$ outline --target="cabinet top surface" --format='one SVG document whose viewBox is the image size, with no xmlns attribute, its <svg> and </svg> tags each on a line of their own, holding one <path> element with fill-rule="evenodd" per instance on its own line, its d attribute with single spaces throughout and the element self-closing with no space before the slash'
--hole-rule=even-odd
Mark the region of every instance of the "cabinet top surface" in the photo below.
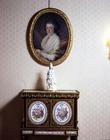
<svg viewBox="0 0 110 140">
<path fill-rule="evenodd" d="M 32 98 L 37 97 L 42 97 L 40 98 L 45 97 L 53 98 L 51 97 L 55 98 L 53 97 L 66 98 L 74 98 L 74 97 L 78 98 L 79 96 L 79 91 L 75 90 L 53 90 L 55 91 L 51 90 L 35 90 L 27 89 L 23 89 L 20 94 L 20 97 L 24 98 L 31 97 L 31 98 L 34 97 Z"/>
</svg>

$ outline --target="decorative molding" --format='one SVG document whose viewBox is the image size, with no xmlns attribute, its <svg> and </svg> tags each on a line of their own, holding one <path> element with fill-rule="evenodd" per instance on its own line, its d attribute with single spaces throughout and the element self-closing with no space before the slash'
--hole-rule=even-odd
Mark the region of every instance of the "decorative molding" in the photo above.
<svg viewBox="0 0 110 140">
<path fill-rule="evenodd" d="M 58 90 L 54 91 L 46 90 L 42 91 L 44 90 L 41 91 L 31 90 L 22 90 L 20 94 L 20 97 L 25 98 L 46 98 L 44 97 L 49 98 L 54 98 L 52 99 L 56 98 L 60 98 L 58 99 L 65 98 L 67 99 L 68 98 L 79 98 L 79 91 L 75 90 L 66 90 L 68 91 L 64 90 Z"/>
<path fill-rule="evenodd" d="M 33 131 L 31 130 L 22 130 L 22 134 L 26 134 L 24 135 L 29 134 L 33 134 Z"/>
<path fill-rule="evenodd" d="M 34 134 L 37 135 L 65 135 L 65 131 L 34 131 Z"/>
</svg>

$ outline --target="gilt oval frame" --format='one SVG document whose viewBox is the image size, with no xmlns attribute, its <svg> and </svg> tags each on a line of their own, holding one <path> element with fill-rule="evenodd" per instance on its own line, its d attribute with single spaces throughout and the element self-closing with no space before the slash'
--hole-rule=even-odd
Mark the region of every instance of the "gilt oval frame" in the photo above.
<svg viewBox="0 0 110 140">
<path fill-rule="evenodd" d="M 27 29 L 27 37 L 26 35 L 27 42 L 27 46 L 30 54 L 33 59 L 38 63 L 45 66 L 49 66 L 49 63 L 52 62 L 53 65 L 55 66 L 61 64 L 68 56 L 72 47 L 73 39 L 73 34 L 72 27 L 68 18 L 65 14 L 65 13 L 58 9 L 54 8 L 46 8 L 39 11 L 32 16 L 29 22 Z M 60 45 L 60 50 L 58 51 L 59 55 L 59 57 L 57 59 L 53 60 L 48 60 L 41 56 L 40 55 L 38 52 L 36 52 L 37 49 L 41 49 L 40 42 L 44 35 L 44 26 L 48 20 L 52 20 L 56 22 L 58 33 L 59 31 Z"/>
</svg>

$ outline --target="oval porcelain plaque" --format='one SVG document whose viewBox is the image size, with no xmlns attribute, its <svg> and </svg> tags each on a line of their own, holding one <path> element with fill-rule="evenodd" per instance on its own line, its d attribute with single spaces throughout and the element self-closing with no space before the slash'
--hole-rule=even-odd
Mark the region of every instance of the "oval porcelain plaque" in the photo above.
<svg viewBox="0 0 110 140">
<path fill-rule="evenodd" d="M 68 103 L 65 101 L 60 101 L 56 103 L 53 108 L 53 119 L 56 123 L 60 125 L 64 125 L 68 123 L 70 120 L 72 116 L 72 110 L 69 104 L 70 103 Z"/>
<path fill-rule="evenodd" d="M 32 123 L 37 125 L 42 124 L 46 121 L 48 113 L 47 112 L 47 108 L 45 104 L 43 102 L 39 101 L 36 101 L 32 103 L 29 107 L 28 113 L 29 119 Z"/>
</svg>

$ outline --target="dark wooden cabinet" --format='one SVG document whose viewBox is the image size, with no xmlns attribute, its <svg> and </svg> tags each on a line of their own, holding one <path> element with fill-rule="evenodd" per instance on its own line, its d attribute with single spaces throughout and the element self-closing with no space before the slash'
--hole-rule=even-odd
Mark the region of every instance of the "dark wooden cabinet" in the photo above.
<svg viewBox="0 0 110 140">
<path fill-rule="evenodd" d="M 78 102 L 77 100 L 79 97 L 79 92 L 76 90 L 58 90 L 54 91 L 44 90 L 40 91 L 36 90 L 22 90 L 20 94 L 20 97 L 23 99 L 24 105 L 23 117 L 21 127 L 21 133 L 22 139 L 27 139 L 27 137 L 31 135 L 33 136 L 46 135 L 67 136 L 71 136 L 71 140 L 77 140 L 78 134 L 78 129 L 77 125 L 78 121 L 78 105 L 77 107 Z"/>
</svg>

